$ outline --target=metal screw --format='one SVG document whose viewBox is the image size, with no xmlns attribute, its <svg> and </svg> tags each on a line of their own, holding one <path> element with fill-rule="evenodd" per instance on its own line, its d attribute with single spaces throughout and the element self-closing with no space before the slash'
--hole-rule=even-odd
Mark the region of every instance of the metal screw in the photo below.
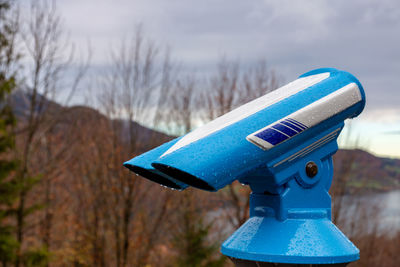
<svg viewBox="0 0 400 267">
<path fill-rule="evenodd" d="M 306 173 L 308 177 L 312 178 L 316 176 L 318 172 L 318 168 L 316 164 L 313 162 L 308 162 L 306 165 Z"/>
</svg>

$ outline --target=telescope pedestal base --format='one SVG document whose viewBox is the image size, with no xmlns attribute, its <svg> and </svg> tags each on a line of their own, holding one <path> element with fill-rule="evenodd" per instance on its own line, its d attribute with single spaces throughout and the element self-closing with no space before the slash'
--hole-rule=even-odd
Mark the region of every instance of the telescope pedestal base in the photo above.
<svg viewBox="0 0 400 267">
<path fill-rule="evenodd" d="M 296 264 L 276 263 L 260 262 L 244 260 L 232 258 L 229 258 L 235 263 L 236 267 L 345 267 L 349 264 L 347 263 L 333 264 Z"/>
<path fill-rule="evenodd" d="M 290 264 L 277 266 L 311 266 L 329 265 L 334 266 L 344 266 L 348 263 L 359 259 L 359 251 L 329 219 L 325 218 L 301 219 L 294 218 L 283 221 L 279 221 L 273 217 L 263 217 L 253 216 L 244 224 L 230 237 L 222 244 L 221 253 L 231 258 L 255 262 L 262 266 L 275 266 L 270 263 Z M 331 265 L 333 264 L 342 264 L 340 265 Z"/>
</svg>

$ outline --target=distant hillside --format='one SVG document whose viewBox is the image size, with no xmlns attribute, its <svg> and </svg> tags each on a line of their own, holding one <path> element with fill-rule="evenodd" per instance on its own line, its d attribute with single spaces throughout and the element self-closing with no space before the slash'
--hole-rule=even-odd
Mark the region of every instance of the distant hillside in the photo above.
<svg viewBox="0 0 400 267">
<path fill-rule="evenodd" d="M 150 149 L 149 144 L 160 144 L 168 141 L 174 138 L 161 132 L 153 130 L 138 123 L 133 121 L 131 122 L 124 120 L 116 119 L 118 120 L 111 120 L 115 127 L 116 127 L 120 130 L 121 136 L 122 141 L 128 142 L 129 123 L 130 123 L 139 149 L 143 152 L 148 149 Z M 79 118 L 96 118 L 96 120 L 107 120 L 108 118 L 104 115 L 98 111 L 90 107 L 84 106 L 73 106 L 64 108 L 64 112 L 65 116 L 73 120 Z M 149 142 L 152 140 L 158 140 L 154 142 Z"/>
<path fill-rule="evenodd" d="M 335 175 L 334 182 L 339 180 L 340 177 L 348 177 L 347 182 L 347 193 L 360 193 L 395 190 L 400 189 L 400 159 L 379 158 L 367 152 L 360 150 L 339 150 L 334 157 Z M 120 127 L 122 140 L 127 141 L 127 134 L 130 123 L 136 137 L 136 141 L 139 146 L 139 151 L 143 152 L 155 145 L 163 143 L 170 140 L 175 137 L 165 134 L 143 126 L 136 122 L 130 122 L 124 120 L 112 120 L 116 127 Z M 62 120 L 66 124 L 60 123 L 66 126 L 61 128 L 64 132 L 69 130 L 64 128 L 78 120 L 82 123 L 86 121 L 104 121 L 108 118 L 92 107 L 82 106 L 64 107 L 52 101 L 44 101 L 43 109 L 50 108 L 54 112 L 62 113 Z M 24 93 L 18 92 L 12 96 L 13 108 L 18 119 L 24 120 L 26 114 L 30 106 L 29 99 Z M 345 168 L 349 163 L 351 163 L 351 168 Z"/>
<path fill-rule="evenodd" d="M 29 95 L 21 90 L 16 90 L 11 96 L 10 100 L 13 107 L 14 113 L 18 119 L 22 119 L 25 118 L 29 111 L 31 105 L 30 103 L 31 99 L 30 95 Z M 35 107 L 35 111 L 37 112 L 41 112 L 48 109 L 53 110 L 58 110 L 62 108 L 62 106 L 57 103 L 53 101 L 46 100 L 43 96 L 39 95 L 37 97 L 37 103 L 38 103 Z"/>
<path fill-rule="evenodd" d="M 45 99 L 39 95 L 38 98 L 38 102 L 44 103 L 41 106 L 37 105 L 35 109 L 38 112 L 50 109 L 52 114 L 61 114 L 61 123 L 65 125 L 79 119 L 84 120 L 94 119 L 98 121 L 107 120 L 107 117 L 95 109 L 87 106 L 79 106 L 65 107 L 53 101 Z M 130 123 L 137 143 L 141 150 L 149 149 L 148 144 L 150 144 L 150 140 L 158 140 L 152 144 L 160 144 L 173 139 L 173 137 L 158 131 L 151 129 L 133 121 L 131 122 L 124 120 L 118 119 L 116 120 L 111 120 L 114 124 L 114 126 L 120 128 L 121 136 L 122 140 L 127 141 L 129 128 L 129 123 Z M 15 114 L 18 120 L 22 121 L 26 119 L 30 108 L 30 97 L 25 93 L 21 91 L 15 91 L 11 98 L 11 103 Z"/>
<path fill-rule="evenodd" d="M 400 159 L 393 159 L 377 157 L 365 151 L 357 149 L 355 150 L 347 150 L 341 149 L 334 155 L 335 179 L 338 179 L 340 175 L 347 175 L 350 177 L 347 184 L 348 188 L 348 192 L 356 192 L 362 189 L 362 191 L 387 191 L 400 189 Z M 352 165 L 351 170 L 345 170 L 345 160 L 348 164 L 349 160 Z"/>
</svg>

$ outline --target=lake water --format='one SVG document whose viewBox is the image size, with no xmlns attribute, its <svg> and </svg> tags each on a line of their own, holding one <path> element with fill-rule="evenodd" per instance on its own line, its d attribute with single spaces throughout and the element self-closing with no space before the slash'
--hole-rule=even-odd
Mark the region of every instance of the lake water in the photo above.
<svg viewBox="0 0 400 267">
<path fill-rule="evenodd" d="M 400 190 L 398 191 L 393 191 L 385 193 L 379 193 L 362 196 L 349 196 L 343 197 L 342 207 L 340 216 L 344 216 L 347 223 L 340 228 L 346 233 L 351 233 L 359 228 L 363 232 L 371 232 L 375 230 L 379 233 L 392 235 L 400 231 Z"/>
</svg>

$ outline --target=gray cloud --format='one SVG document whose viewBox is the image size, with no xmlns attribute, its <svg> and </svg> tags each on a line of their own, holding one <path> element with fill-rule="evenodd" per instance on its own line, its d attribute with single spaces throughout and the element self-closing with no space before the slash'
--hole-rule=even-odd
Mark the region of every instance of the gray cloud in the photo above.
<svg viewBox="0 0 400 267">
<path fill-rule="evenodd" d="M 83 46 L 89 38 L 96 51 L 93 58 L 95 64 L 105 64 L 110 46 L 131 33 L 137 23 L 142 22 L 148 35 L 160 43 L 170 45 L 176 58 L 188 67 L 207 72 L 212 70 L 218 58 L 223 54 L 239 59 L 244 64 L 250 63 L 260 58 L 267 58 L 271 65 L 289 81 L 300 74 L 313 68 L 329 66 L 351 71 L 362 82 L 367 92 L 368 102 L 367 109 L 390 108 L 399 108 L 400 86 L 400 2 L 396 0 L 386 0 L 382 1 L 366 0 L 349 1 L 293 0 L 267 1 L 257 0 L 252 1 L 214 0 L 193 1 L 173 0 L 167 1 L 155 0 L 149 1 L 111 0 L 95 1 L 62 0 L 58 2 L 60 11 L 73 41 Z"/>
</svg>

